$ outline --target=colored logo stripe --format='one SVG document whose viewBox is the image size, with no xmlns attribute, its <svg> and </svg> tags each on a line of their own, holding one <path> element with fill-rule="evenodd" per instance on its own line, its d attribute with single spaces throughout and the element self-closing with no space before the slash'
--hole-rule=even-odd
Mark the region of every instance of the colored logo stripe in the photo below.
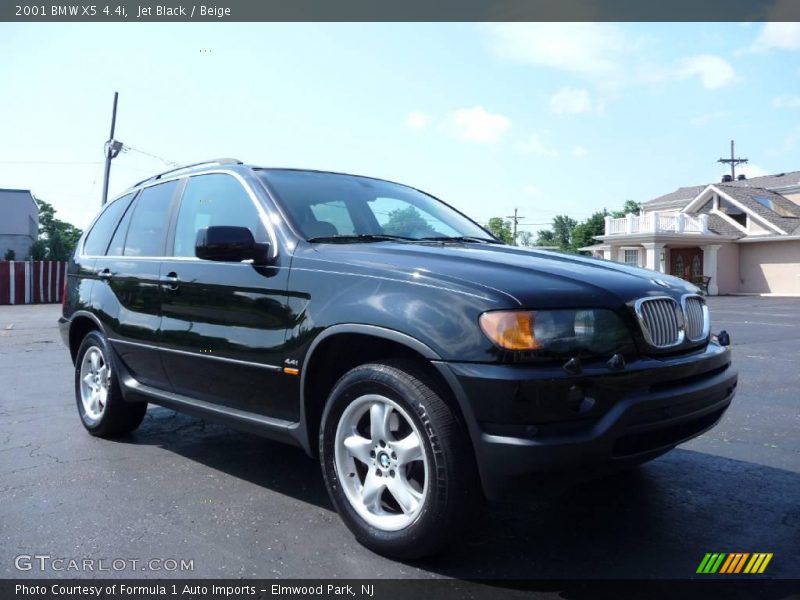
<svg viewBox="0 0 800 600">
<path fill-rule="evenodd" d="M 773 553 L 706 553 L 695 573 L 706 574 L 714 574 L 718 572 L 721 574 L 737 574 L 741 573 L 750 574 L 762 574 L 773 557 Z"/>
<path fill-rule="evenodd" d="M 698 573 L 711 574 L 716 573 L 726 555 L 725 553 L 707 553 L 696 572 Z"/>
</svg>

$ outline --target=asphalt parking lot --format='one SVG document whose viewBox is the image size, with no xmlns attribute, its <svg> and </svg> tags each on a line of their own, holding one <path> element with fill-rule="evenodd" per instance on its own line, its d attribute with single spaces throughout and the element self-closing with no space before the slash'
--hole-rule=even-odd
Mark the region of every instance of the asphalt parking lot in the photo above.
<svg viewBox="0 0 800 600">
<path fill-rule="evenodd" d="M 300 450 L 152 406 L 141 429 L 118 442 L 91 438 L 82 428 L 74 406 L 72 365 L 55 328 L 60 306 L 43 305 L 0 308 L 0 577 L 42 577 L 59 573 L 16 570 L 14 558 L 25 553 L 80 559 L 193 560 L 193 570 L 188 572 L 142 570 L 140 566 L 102 575 L 159 577 L 478 578 L 689 578 L 706 552 L 774 552 L 767 576 L 800 578 L 800 299 L 728 297 L 710 299 L 715 332 L 724 328 L 731 334 L 740 381 L 735 401 L 720 426 L 651 463 L 627 473 L 554 492 L 546 489 L 534 504 L 491 508 L 483 521 L 470 525 L 464 542 L 440 558 L 420 563 L 397 563 L 373 554 L 358 545 L 333 511 L 325 491 L 318 465 Z M 91 578 L 95 572 L 60 574 Z"/>
</svg>

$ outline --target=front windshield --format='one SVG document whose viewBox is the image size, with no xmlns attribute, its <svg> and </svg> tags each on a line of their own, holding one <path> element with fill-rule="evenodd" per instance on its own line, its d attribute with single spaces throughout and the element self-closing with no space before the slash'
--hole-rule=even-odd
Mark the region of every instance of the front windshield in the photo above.
<svg viewBox="0 0 800 600">
<path fill-rule="evenodd" d="M 364 239 L 386 237 L 416 240 L 431 238 L 474 238 L 487 241 L 495 241 L 489 233 L 450 207 L 430 196 L 403 185 L 357 176 L 319 172 L 278 169 L 263 169 L 258 171 L 259 176 L 276 195 L 294 224 L 307 240 Z"/>
</svg>

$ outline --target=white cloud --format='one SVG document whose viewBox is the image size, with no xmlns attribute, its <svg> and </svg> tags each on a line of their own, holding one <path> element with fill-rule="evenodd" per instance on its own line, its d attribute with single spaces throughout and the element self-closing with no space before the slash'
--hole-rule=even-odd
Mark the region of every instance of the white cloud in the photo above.
<svg viewBox="0 0 800 600">
<path fill-rule="evenodd" d="M 445 121 L 445 127 L 453 136 L 462 141 L 485 142 L 493 142 L 498 140 L 510 126 L 510 120 L 505 116 L 488 112 L 481 105 L 471 108 L 464 108 L 456 110 L 449 114 Z"/>
<path fill-rule="evenodd" d="M 736 81 L 736 74 L 731 64 L 721 57 L 710 54 L 691 56 L 672 64 L 662 64 L 654 54 L 659 46 L 659 41 L 647 36 L 635 35 L 616 24 L 583 22 L 585 23 L 497 23 L 481 25 L 488 48 L 497 58 L 511 62 L 555 69 L 582 77 L 601 90 L 615 92 L 621 87 L 634 85 L 641 86 L 663 85 L 681 79 L 696 77 L 706 89 L 716 89 Z M 585 97 L 576 106 L 588 111 Z M 590 103 L 594 110 L 599 110 L 596 101 Z M 551 103 L 555 113 L 560 111 Z"/>
<path fill-rule="evenodd" d="M 547 146 L 538 134 L 534 133 L 525 140 L 520 141 L 515 144 L 515 148 L 520 152 L 540 156 L 546 156 L 555 157 L 559 155 L 558 151 Z"/>
<path fill-rule="evenodd" d="M 606 23 L 494 23 L 483 26 L 490 49 L 497 57 L 515 62 L 550 67 L 597 78 L 607 78 L 618 74 L 624 53 L 631 49 L 631 44 L 618 26 Z"/>
<path fill-rule="evenodd" d="M 770 22 L 764 24 L 756 39 L 750 49 L 756 52 L 764 52 L 772 49 L 787 50 L 800 50 L 800 23 L 792 22 Z"/>
<path fill-rule="evenodd" d="M 704 54 L 690 57 L 684 60 L 680 69 L 678 75 L 683 78 L 696 76 L 700 78 L 703 86 L 707 89 L 717 89 L 734 82 L 736 79 L 736 74 L 732 66 L 724 59 L 716 55 Z"/>
<path fill-rule="evenodd" d="M 700 115 L 689 120 L 689 124 L 700 125 L 707 124 L 711 122 L 728 118 L 733 116 L 734 112 L 725 110 L 726 111 L 717 111 Z"/>
<path fill-rule="evenodd" d="M 591 97 L 587 90 L 568 87 L 560 88 L 549 100 L 550 110 L 556 114 L 573 114 L 590 112 L 594 109 Z"/>
<path fill-rule="evenodd" d="M 796 94 L 784 94 L 773 99 L 772 103 L 774 107 L 779 108 L 800 108 L 800 95 Z"/>
<path fill-rule="evenodd" d="M 429 121 L 429 117 L 424 112 L 418 111 L 414 111 L 409 113 L 405 121 L 406 126 L 412 129 L 419 130 L 424 129 L 427 125 Z"/>
<path fill-rule="evenodd" d="M 736 172 L 737 176 L 741 174 L 745 174 L 748 179 L 773 174 L 773 172 L 767 170 L 757 165 L 751 164 L 744 164 L 736 167 Z"/>
<path fill-rule="evenodd" d="M 580 145 L 576 145 L 572 150 L 572 155 L 577 158 L 585 157 L 588 153 L 588 151 L 584 146 Z"/>
</svg>

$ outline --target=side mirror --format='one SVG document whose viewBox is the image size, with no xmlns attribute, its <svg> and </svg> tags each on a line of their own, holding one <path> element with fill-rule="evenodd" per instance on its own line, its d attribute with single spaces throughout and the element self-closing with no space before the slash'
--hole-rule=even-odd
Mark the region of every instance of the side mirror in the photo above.
<svg viewBox="0 0 800 600">
<path fill-rule="evenodd" d="M 200 259 L 225 262 L 240 262 L 244 260 L 252 259 L 260 264 L 265 262 L 268 252 L 268 244 L 256 244 L 252 233 L 247 227 L 227 226 L 212 226 L 198 230 L 195 247 L 195 255 Z"/>
</svg>

